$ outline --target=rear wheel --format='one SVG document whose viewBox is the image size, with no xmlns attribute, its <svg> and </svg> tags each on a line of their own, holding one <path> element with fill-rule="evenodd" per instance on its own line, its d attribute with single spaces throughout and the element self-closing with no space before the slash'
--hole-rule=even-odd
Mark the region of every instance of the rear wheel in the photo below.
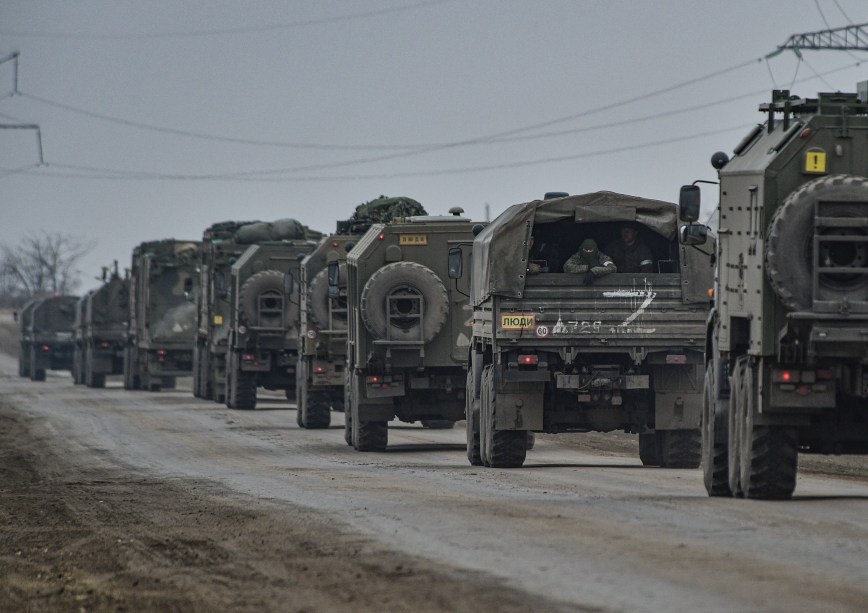
<svg viewBox="0 0 868 613">
<path fill-rule="evenodd" d="M 252 374 L 241 371 L 240 366 L 236 357 L 233 355 L 228 358 L 227 375 L 227 407 L 240 410 L 250 410 L 255 409 L 257 387 L 255 378 Z"/>
<path fill-rule="evenodd" d="M 710 360 L 706 367 L 701 425 L 702 437 L 702 462 L 704 485 L 709 496 L 731 496 L 728 480 L 727 443 L 725 439 L 727 410 L 726 401 L 719 398 L 719 393 L 716 374 L 718 370 L 715 360 Z"/>
<path fill-rule="evenodd" d="M 741 425 L 744 419 L 745 391 L 744 376 L 747 365 L 747 359 L 745 355 L 736 359 L 734 371 L 731 377 L 731 389 L 729 407 L 727 418 L 727 467 L 729 489 L 733 496 L 742 497 L 740 478 L 740 467 Z"/>
<path fill-rule="evenodd" d="M 360 452 L 383 451 L 387 447 L 388 441 L 388 423 L 385 421 L 363 421 L 360 416 L 360 404 L 358 399 L 353 399 L 351 411 L 352 413 L 351 425 L 352 433 L 352 443 L 355 449 Z"/>
<path fill-rule="evenodd" d="M 31 348 L 30 357 L 30 364 L 29 373 L 31 381 L 44 381 L 46 378 L 46 373 L 45 369 L 37 368 L 37 357 L 35 348 Z"/>
<path fill-rule="evenodd" d="M 790 499 L 794 490 L 796 482 L 798 451 L 798 438 L 796 429 L 790 427 L 754 425 L 755 406 L 758 399 L 753 368 L 748 366 L 744 375 L 745 403 L 741 433 L 739 465 L 739 479 L 743 493 L 746 498 L 762 499 Z"/>
<path fill-rule="evenodd" d="M 494 468 L 515 468 L 523 466 L 526 456 L 527 434 L 526 430 L 496 430 L 496 393 L 493 367 L 489 365 L 484 368 L 482 378 L 482 391 L 480 401 L 480 434 L 482 459 L 485 465 Z"/>
<path fill-rule="evenodd" d="M 661 466 L 667 468 L 687 469 L 698 468 L 701 461 L 701 429 L 679 429 L 659 432 L 662 436 L 661 453 Z"/>
<path fill-rule="evenodd" d="M 330 427 L 330 415 L 331 411 L 328 394 L 320 392 L 314 392 L 308 394 L 305 404 L 305 409 L 302 415 L 302 419 L 306 428 L 311 429 L 324 429 Z"/>
<path fill-rule="evenodd" d="M 483 465 L 481 454 L 480 442 L 479 419 L 479 405 L 478 400 L 475 396 L 475 390 L 472 367 L 468 369 L 466 386 L 465 401 L 466 428 L 467 450 L 467 456 L 471 465 L 475 466 L 479 466 Z"/>
<path fill-rule="evenodd" d="M 345 377 L 344 390 L 344 416 L 345 420 L 344 437 L 345 441 L 348 446 L 353 446 L 352 421 L 352 404 L 353 402 L 351 396 L 351 376 L 349 371 Z"/>
</svg>

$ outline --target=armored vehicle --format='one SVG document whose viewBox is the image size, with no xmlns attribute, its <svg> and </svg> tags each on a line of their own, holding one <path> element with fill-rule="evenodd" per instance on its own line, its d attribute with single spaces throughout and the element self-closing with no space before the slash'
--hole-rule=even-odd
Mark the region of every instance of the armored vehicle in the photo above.
<svg viewBox="0 0 868 613">
<path fill-rule="evenodd" d="M 197 314 L 197 334 L 193 360 L 193 396 L 212 400 L 221 403 L 225 402 L 225 375 L 226 352 L 229 329 L 228 319 L 230 306 L 229 275 L 231 266 L 244 252 L 250 244 L 249 240 L 238 242 L 235 235 L 242 227 L 263 223 L 258 221 L 241 222 L 227 221 L 214 224 L 205 230 L 202 240 L 199 267 L 199 286 L 196 294 Z"/>
<path fill-rule="evenodd" d="M 195 339 L 196 307 L 192 299 L 197 277 L 199 242 L 166 239 L 142 243 L 133 250 L 129 290 L 129 319 L 123 367 L 125 389 L 140 389 L 152 391 L 174 387 L 176 376 L 190 375 L 192 371 L 192 356 Z"/>
<path fill-rule="evenodd" d="M 471 272 L 472 335 L 468 355 L 466 424 L 469 462 L 494 467 L 519 467 L 526 461 L 527 431 L 548 433 L 622 430 L 640 435 L 640 456 L 643 464 L 671 467 L 697 467 L 699 462 L 702 353 L 712 271 L 709 253 L 678 244 L 676 205 L 607 191 L 583 195 L 558 197 L 513 205 L 493 221 L 474 239 Z M 573 274 L 569 255 L 590 237 L 602 246 L 616 239 L 624 226 L 632 227 L 651 255 L 638 263 L 651 272 L 609 272 L 609 266 Z"/>
<path fill-rule="evenodd" d="M 296 285 L 286 293 L 284 285 L 287 273 L 297 278 L 301 260 L 313 250 L 322 235 L 294 220 L 286 219 L 262 225 L 269 235 L 255 238 L 256 244 L 250 245 L 230 269 L 229 290 L 230 302 L 225 370 L 226 405 L 231 408 L 244 409 L 255 409 L 258 387 L 285 390 L 286 398 L 295 400 L 296 372 L 299 344 L 299 289 Z"/>
<path fill-rule="evenodd" d="M 78 297 L 72 296 L 56 296 L 32 300 L 23 307 L 18 319 L 21 331 L 21 338 L 19 352 L 19 375 L 29 378 L 34 381 L 43 381 L 46 377 L 46 370 L 71 370 L 73 355 L 73 332 L 75 307 Z"/>
<path fill-rule="evenodd" d="M 123 362 L 129 316 L 129 280 L 122 278 L 119 274 L 117 261 L 109 275 L 109 268 L 103 268 L 102 285 L 84 295 L 77 304 L 74 342 L 73 379 L 75 383 L 97 388 L 104 387 L 107 375 L 123 374 Z"/>
<path fill-rule="evenodd" d="M 711 158 L 720 178 L 718 258 L 714 308 L 707 328 L 703 444 L 704 479 L 710 496 L 735 495 L 751 498 L 788 499 L 795 490 L 798 452 L 841 453 L 868 453 L 868 341 L 868 139 L 868 83 L 861 83 L 858 93 L 820 93 L 817 98 L 797 98 L 785 90 L 773 92 L 771 102 L 759 106 L 766 119 L 738 144 L 731 159 L 721 152 Z M 682 188 L 684 221 L 698 219 L 698 190 L 694 185 Z M 683 241 L 701 244 L 703 234 L 693 225 L 684 227 Z"/>
<path fill-rule="evenodd" d="M 345 439 L 358 451 L 383 450 L 388 442 L 388 422 L 395 417 L 406 422 L 422 421 L 424 425 L 451 425 L 464 417 L 464 365 L 470 333 L 467 303 L 469 290 L 467 277 L 452 279 L 448 273 L 448 252 L 452 249 L 469 254 L 474 223 L 461 216 L 461 208 L 453 208 L 450 216 L 416 216 L 398 219 L 390 224 L 374 224 L 348 254 L 346 291 L 348 314 L 347 375 L 345 379 Z M 329 286 L 338 291 L 341 276 L 339 262 L 329 263 Z"/>
<path fill-rule="evenodd" d="M 382 197 L 358 206 L 351 219 L 337 222 L 336 233 L 323 239 L 312 253 L 302 261 L 300 272 L 301 297 L 300 310 L 300 357 L 297 369 L 297 423 L 302 428 L 325 428 L 329 426 L 331 409 L 344 411 L 344 381 L 346 370 L 347 324 L 346 291 L 346 254 L 373 223 L 390 221 L 395 217 L 427 214 L 417 201 L 404 197 L 390 198 Z M 328 283 L 328 264 L 337 261 L 338 285 L 331 289 Z"/>
</svg>

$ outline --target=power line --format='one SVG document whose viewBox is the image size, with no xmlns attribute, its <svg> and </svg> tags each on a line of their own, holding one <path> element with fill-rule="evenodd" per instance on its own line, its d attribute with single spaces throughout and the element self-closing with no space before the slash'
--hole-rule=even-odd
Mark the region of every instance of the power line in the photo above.
<svg viewBox="0 0 868 613">
<path fill-rule="evenodd" d="M 310 182 L 351 181 L 373 179 L 384 179 L 471 173 L 504 169 L 511 169 L 620 153 L 686 141 L 748 128 L 754 124 L 741 124 L 741 125 L 666 139 L 662 139 L 604 150 L 498 164 L 426 171 L 356 175 L 337 175 L 325 176 L 252 178 L 228 174 L 189 175 L 119 170 L 72 164 L 50 163 L 38 170 L 27 173 L 39 176 L 86 179 L 123 180 L 229 181 L 254 182 Z M 86 175 L 69 172 L 53 172 L 53 168 L 90 173 Z"/>
<path fill-rule="evenodd" d="M 19 32 L 6 30 L 0 30 L 0 35 L 16 37 L 71 39 L 116 40 L 132 39 L 130 40 L 200 37 L 257 33 L 344 22 L 403 12 L 430 6 L 448 3 L 455 0 L 425 0 L 420 2 L 402 6 L 368 11 L 332 17 L 319 18 L 266 25 L 220 29 L 170 32 L 105 34 L 60 32 L 28 31 Z"/>
</svg>

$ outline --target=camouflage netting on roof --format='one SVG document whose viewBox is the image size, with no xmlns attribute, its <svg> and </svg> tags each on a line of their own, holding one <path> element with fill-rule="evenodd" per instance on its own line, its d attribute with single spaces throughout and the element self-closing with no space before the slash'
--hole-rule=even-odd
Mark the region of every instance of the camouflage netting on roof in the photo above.
<svg viewBox="0 0 868 613">
<path fill-rule="evenodd" d="M 240 244 L 254 244 L 272 241 L 297 240 L 317 240 L 322 237 L 322 233 L 311 229 L 295 219 L 289 218 L 285 218 L 269 222 L 257 222 L 248 224 L 239 228 L 235 235 L 236 242 Z"/>
<path fill-rule="evenodd" d="M 356 222 L 363 221 L 371 224 L 376 223 L 388 223 L 397 218 L 428 214 L 421 204 L 415 200 L 405 197 L 398 197 L 390 198 L 381 196 L 369 202 L 357 206 L 355 212 L 349 221 Z"/>
<path fill-rule="evenodd" d="M 638 222 L 669 240 L 673 240 L 677 233 L 677 206 L 672 203 L 604 191 L 547 200 L 538 200 L 511 206 L 488 225 L 474 240 L 472 261 L 473 271 L 472 303 L 477 305 L 493 294 L 519 298 L 524 286 L 526 264 L 522 259 L 527 250 L 525 246 L 535 224 L 542 224 L 571 219 L 577 223 L 588 223 L 622 221 Z"/>
</svg>

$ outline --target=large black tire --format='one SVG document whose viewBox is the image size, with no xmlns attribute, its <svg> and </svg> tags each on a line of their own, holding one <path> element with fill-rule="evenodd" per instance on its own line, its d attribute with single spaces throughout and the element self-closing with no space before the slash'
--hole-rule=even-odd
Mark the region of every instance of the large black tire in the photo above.
<svg viewBox="0 0 868 613">
<path fill-rule="evenodd" d="M 479 401 L 476 397 L 472 366 L 468 369 L 466 386 L 465 401 L 467 451 L 467 456 L 471 465 L 476 466 L 483 466 L 483 461 L 481 456 L 479 423 Z"/>
<path fill-rule="evenodd" d="M 437 275 L 430 269 L 416 262 L 401 261 L 385 265 L 373 273 L 362 290 L 360 301 L 362 320 L 369 331 L 376 339 L 409 340 L 421 340 L 427 343 L 437 335 L 445 323 L 449 311 L 448 295 L 445 287 Z M 387 298 L 395 294 L 413 296 L 421 295 L 424 313 L 420 335 L 418 319 L 406 318 L 401 325 L 390 325 L 387 308 Z"/>
<path fill-rule="evenodd" d="M 284 274 L 274 270 L 266 270 L 257 273 L 248 278 L 241 287 L 239 297 L 239 305 L 247 323 L 256 326 L 268 323 L 268 327 L 284 327 L 297 320 L 299 315 L 298 310 L 298 301 L 289 300 L 284 293 Z M 283 319 L 279 322 L 259 322 L 259 297 L 266 293 L 283 304 Z"/>
<path fill-rule="evenodd" d="M 745 371 L 743 382 L 745 393 L 745 403 L 740 432 L 739 467 L 739 479 L 744 498 L 782 500 L 791 498 L 796 484 L 798 452 L 798 436 L 795 428 L 775 426 L 754 425 L 754 407 L 758 399 L 754 367 L 748 366 Z"/>
<path fill-rule="evenodd" d="M 296 388 L 297 392 L 297 411 L 300 426 L 309 429 L 324 429 L 330 427 L 331 412 L 329 396 L 327 393 L 310 391 L 307 379 L 307 363 L 303 357 L 297 364 Z"/>
<path fill-rule="evenodd" d="M 134 346 L 128 345 L 124 351 L 124 389 L 129 390 L 137 390 L 141 388 L 141 382 L 137 370 L 136 351 Z"/>
<path fill-rule="evenodd" d="M 25 352 L 23 348 L 19 347 L 19 376 L 23 378 L 29 378 L 29 351 L 25 357 Z"/>
<path fill-rule="evenodd" d="M 868 179 L 846 175 L 833 175 L 809 181 L 790 194 L 775 213 L 770 224 L 766 244 L 766 265 L 770 284 L 786 307 L 793 310 L 810 310 L 813 302 L 813 249 L 815 205 L 818 201 L 837 204 L 824 204 L 824 216 L 865 216 L 846 203 L 854 202 L 868 203 Z M 820 275 L 818 300 L 839 300 L 845 297 L 851 301 L 868 300 L 868 274 L 856 274 L 843 277 L 839 275 Z M 868 244 L 859 242 L 835 251 L 830 249 L 826 255 L 831 265 L 846 267 L 868 267 Z M 847 229 L 846 231 L 864 235 L 864 229 Z"/>
<path fill-rule="evenodd" d="M 493 366 L 489 365 L 484 368 L 482 376 L 482 387 L 479 405 L 481 454 L 484 465 L 493 468 L 517 468 L 522 466 L 526 458 L 527 432 L 523 430 L 496 430 L 496 393 Z"/>
<path fill-rule="evenodd" d="M 743 422 L 746 402 L 744 379 L 747 366 L 747 356 L 742 356 L 736 359 L 734 370 L 731 376 L 731 389 L 727 419 L 727 465 L 728 485 L 732 496 L 742 497 L 739 460 L 740 454 L 741 426 Z"/>
<path fill-rule="evenodd" d="M 192 393 L 195 398 L 203 398 L 204 380 L 204 374 L 202 368 L 202 355 L 203 349 L 201 343 L 197 342 L 193 349 L 192 383 Z"/>
<path fill-rule="evenodd" d="M 45 381 L 46 377 L 46 373 L 45 369 L 37 368 L 36 348 L 31 348 L 30 355 L 30 363 L 29 372 L 30 380 L 36 382 L 41 381 Z"/>
<path fill-rule="evenodd" d="M 352 415 L 353 411 L 352 406 L 353 401 L 351 391 L 351 385 L 352 381 L 351 376 L 352 369 L 349 368 L 345 376 L 344 387 L 344 416 L 345 420 L 344 437 L 345 441 L 348 446 L 354 446 L 353 442 L 352 421 Z"/>
<path fill-rule="evenodd" d="M 328 279 L 328 269 L 323 269 L 317 273 L 309 284 L 308 295 L 308 314 L 313 322 L 323 330 L 329 327 L 329 305 L 330 301 Z M 331 324 L 333 330 L 345 330 L 347 326 L 347 313 L 336 313 Z M 339 276 L 344 286 L 346 278 L 346 263 L 339 263 Z"/>
<path fill-rule="evenodd" d="M 701 420 L 702 440 L 702 462 L 704 485 L 709 496 L 731 496 L 728 480 L 727 446 L 726 441 L 726 421 L 727 411 L 726 400 L 719 398 L 720 394 L 717 385 L 717 374 L 718 370 L 714 360 L 709 360 L 706 368 L 702 414 Z"/>
<path fill-rule="evenodd" d="M 227 370 L 227 377 L 226 404 L 228 408 L 240 410 L 252 410 L 256 408 L 257 394 L 257 387 L 255 378 L 252 374 L 241 371 L 240 365 L 235 355 L 230 355 L 228 359 Z"/>
<path fill-rule="evenodd" d="M 661 466 L 665 468 L 684 469 L 694 469 L 700 467 L 701 457 L 701 429 L 678 429 L 662 431 L 661 454 Z"/>
<path fill-rule="evenodd" d="M 640 462 L 645 466 L 652 466 L 657 467 L 662 466 L 661 432 L 654 431 L 640 433 L 638 437 Z"/>
</svg>

